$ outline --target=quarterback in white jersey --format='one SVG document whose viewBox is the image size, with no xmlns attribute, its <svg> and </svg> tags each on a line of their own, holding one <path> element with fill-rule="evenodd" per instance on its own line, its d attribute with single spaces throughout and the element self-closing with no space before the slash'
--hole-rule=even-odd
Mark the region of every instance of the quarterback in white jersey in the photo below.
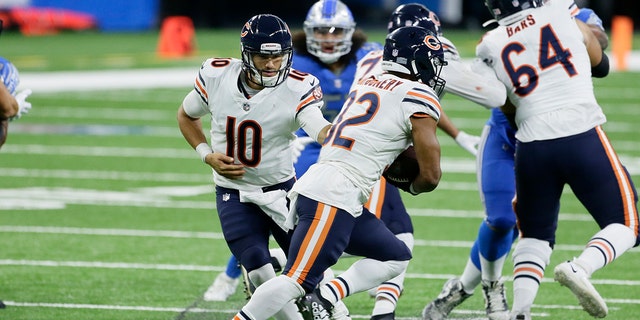
<svg viewBox="0 0 640 320">
<path fill-rule="evenodd" d="M 490 65 L 507 88 L 509 100 L 515 107 L 516 137 L 515 173 L 517 200 L 514 204 L 521 234 L 513 253 L 514 271 L 514 300 L 511 312 L 511 319 L 531 319 L 531 309 L 554 246 L 562 192 L 566 183 L 596 221 L 601 230 L 594 234 L 578 258 L 557 265 L 554 270 L 554 279 L 571 290 L 578 299 L 584 310 L 594 317 L 605 317 L 608 312 L 607 305 L 589 280 L 592 274 L 605 266 L 639 243 L 638 230 L 637 192 L 628 172 L 619 159 L 600 125 L 607 121 L 593 94 L 592 76 L 606 76 L 609 68 L 608 60 L 596 38 L 587 26 L 573 17 L 578 9 L 573 0 L 530 0 L 514 2 L 510 0 L 487 0 L 486 4 L 500 26 L 486 34 L 477 48 L 477 55 Z"/>
<path fill-rule="evenodd" d="M 242 79 L 238 77 L 243 67 L 243 62 L 237 59 L 225 58 L 212 58 L 204 62 L 196 80 L 195 88 L 186 97 L 183 106 L 186 113 L 194 119 L 211 114 L 211 145 L 214 152 L 219 152 L 234 158 L 235 163 L 244 165 L 244 173 L 241 180 L 225 176 L 214 171 L 214 182 L 219 186 L 241 190 L 252 191 L 257 187 L 269 186 L 291 179 L 295 174 L 293 168 L 291 143 L 296 137 L 292 133 L 301 127 L 316 139 L 322 128 L 329 124 L 327 121 L 318 121 L 318 112 L 322 104 L 322 92 L 317 79 L 312 75 L 292 70 L 283 83 L 271 88 L 264 88 L 253 95 L 245 96 Z"/>
<path fill-rule="evenodd" d="M 372 288 L 402 272 L 411 258 L 411 251 L 375 216 L 361 213 L 374 185 L 388 165 L 413 142 L 420 171 L 408 189 L 415 194 L 432 191 L 437 185 L 441 176 L 439 144 L 435 132 L 441 106 L 434 88 L 439 91 L 444 84 L 438 75 L 444 63 L 441 46 L 434 33 L 419 27 L 403 27 L 386 37 L 383 69 L 390 73 L 361 80 L 351 93 L 337 117 L 322 148 L 318 161 L 297 181 L 290 193 L 292 204 L 291 212 L 297 215 L 298 223 L 294 230 L 287 263 L 281 275 L 258 287 L 248 303 L 236 316 L 236 320 L 267 319 L 286 302 L 301 297 L 298 304 L 302 312 L 314 319 L 328 319 L 333 311 L 333 305 L 346 296 Z M 362 257 L 341 275 L 317 287 L 326 269 L 336 263 L 343 252 Z M 418 83 L 417 78 L 430 85 Z"/>
<path fill-rule="evenodd" d="M 216 191 L 217 211 L 225 239 L 232 253 L 244 267 L 252 284 L 257 287 L 276 276 L 269 252 L 269 240 L 271 235 L 286 253 L 289 249 L 291 224 L 286 221 L 289 209 L 286 195 L 295 181 L 291 144 L 295 137 L 294 132 L 301 128 L 320 142 L 324 141 L 330 125 L 321 114 L 322 94 L 317 78 L 291 69 L 292 41 L 288 26 L 274 15 L 262 14 L 253 17 L 243 26 L 241 34 L 242 60 L 227 58 L 208 59 L 202 65 L 195 80 L 194 88 L 184 99 L 178 113 L 178 121 L 181 132 L 189 144 L 196 149 L 205 163 L 212 167 Z M 276 319 L 300 319 L 300 314 L 292 301 L 277 309 Z M 200 118 L 207 115 L 211 117 L 211 146 L 207 143 Z"/>
</svg>

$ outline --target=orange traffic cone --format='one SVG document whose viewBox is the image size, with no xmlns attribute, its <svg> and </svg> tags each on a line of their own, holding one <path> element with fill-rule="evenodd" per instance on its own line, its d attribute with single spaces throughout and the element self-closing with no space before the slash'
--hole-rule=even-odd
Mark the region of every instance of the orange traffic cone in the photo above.
<svg viewBox="0 0 640 320">
<path fill-rule="evenodd" d="M 633 20 L 627 16 L 614 16 L 612 22 L 612 53 L 616 62 L 616 70 L 624 71 L 628 69 L 627 60 L 631 50 L 633 35 Z"/>
<path fill-rule="evenodd" d="M 194 38 L 195 34 L 193 23 L 189 17 L 183 16 L 171 16 L 164 19 L 161 28 L 159 41 L 157 51 L 159 56 L 169 58 L 183 57 L 192 54 L 195 48 Z"/>
</svg>

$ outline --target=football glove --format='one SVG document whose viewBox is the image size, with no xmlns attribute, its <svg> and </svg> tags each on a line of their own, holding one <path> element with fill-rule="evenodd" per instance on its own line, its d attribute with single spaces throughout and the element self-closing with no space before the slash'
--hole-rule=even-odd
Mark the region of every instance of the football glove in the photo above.
<svg viewBox="0 0 640 320">
<path fill-rule="evenodd" d="M 307 145 L 316 141 L 312 138 L 307 136 L 303 136 L 301 137 L 297 137 L 292 143 L 292 152 L 293 164 L 297 163 L 298 159 L 303 151 Z"/>
<path fill-rule="evenodd" d="M 25 89 L 15 95 L 15 98 L 18 104 L 19 108 L 17 114 L 9 119 L 11 121 L 19 119 L 22 116 L 30 111 L 32 107 L 31 103 L 26 101 L 26 100 L 30 94 L 31 96 L 32 90 L 30 89 Z"/>
<path fill-rule="evenodd" d="M 469 152 L 476 157 L 477 153 L 477 149 L 481 138 L 477 136 L 470 135 L 463 131 L 459 131 L 458 135 L 455 138 L 455 142 L 461 147 Z"/>
</svg>

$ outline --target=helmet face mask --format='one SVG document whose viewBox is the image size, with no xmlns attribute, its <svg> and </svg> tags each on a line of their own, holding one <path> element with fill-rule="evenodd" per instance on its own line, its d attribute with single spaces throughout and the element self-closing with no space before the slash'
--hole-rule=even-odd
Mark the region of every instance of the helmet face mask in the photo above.
<svg viewBox="0 0 640 320">
<path fill-rule="evenodd" d="M 409 3 L 398 6 L 392 13 L 389 19 L 388 26 L 388 34 L 401 27 L 408 26 L 419 26 L 431 30 L 439 36 L 442 36 L 441 24 L 437 15 L 422 4 L 416 3 Z"/>
<path fill-rule="evenodd" d="M 485 0 L 485 5 L 489 10 L 493 17 L 497 20 L 500 25 L 508 25 L 520 20 L 525 17 L 519 12 L 527 9 L 536 8 L 542 6 L 544 2 L 543 0 Z"/>
<path fill-rule="evenodd" d="M 293 55 L 291 34 L 286 23 L 276 16 L 267 14 L 261 14 L 253 17 L 243 26 L 241 34 L 241 47 L 243 66 L 243 71 L 247 74 L 250 81 L 262 87 L 274 87 L 284 82 L 288 75 L 291 67 Z M 270 61 L 276 68 L 266 68 Z"/>
<path fill-rule="evenodd" d="M 352 45 L 352 38 L 356 25 L 351 12 L 345 4 L 338 0 L 320 0 L 313 5 L 310 9 L 303 24 L 303 29 L 305 33 L 308 52 L 315 56 L 324 63 L 329 64 L 336 62 L 341 57 L 349 53 Z"/>
<path fill-rule="evenodd" d="M 388 35 L 386 39 L 383 53 L 382 70 L 389 72 L 394 72 L 408 75 L 411 80 L 419 80 L 433 89 L 441 97 L 446 81 L 440 77 L 441 69 L 448 64 L 444 59 L 444 54 L 442 46 L 435 33 L 430 30 L 421 27 L 409 26 L 399 28 Z"/>
</svg>

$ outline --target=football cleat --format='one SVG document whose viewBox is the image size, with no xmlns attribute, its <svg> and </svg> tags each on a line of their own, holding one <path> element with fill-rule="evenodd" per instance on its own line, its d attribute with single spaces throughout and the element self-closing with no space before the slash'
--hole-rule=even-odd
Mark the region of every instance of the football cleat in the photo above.
<svg viewBox="0 0 640 320">
<path fill-rule="evenodd" d="M 587 312 L 592 316 L 598 318 L 605 318 L 608 312 L 608 308 L 604 300 L 590 282 L 586 273 L 580 266 L 571 261 L 565 261 L 554 268 L 554 280 L 558 282 L 563 286 L 569 288 L 578 299 L 580 304 L 586 312 Z"/>
<path fill-rule="evenodd" d="M 246 299 L 249 300 L 255 290 L 255 286 L 252 284 L 249 278 L 248 273 L 244 266 L 240 265 L 243 282 L 244 291 Z"/>
<path fill-rule="evenodd" d="M 331 311 L 332 305 L 326 300 L 321 298 L 319 293 L 317 289 L 313 292 L 305 295 L 297 300 L 296 301 L 299 311 L 302 316 L 304 320 L 331 320 Z"/>
<path fill-rule="evenodd" d="M 348 308 L 347 307 L 344 303 L 343 301 L 338 301 L 337 303 L 333 305 L 333 309 L 331 311 L 331 320 L 351 320 L 351 319 Z"/>
<path fill-rule="evenodd" d="M 509 320 L 532 320 L 530 312 L 526 311 L 527 312 L 521 311 L 519 312 L 513 312 L 510 317 Z"/>
<path fill-rule="evenodd" d="M 441 292 L 437 298 L 426 306 L 423 310 L 422 315 L 423 320 L 440 320 L 445 319 L 453 309 L 465 300 L 472 295 L 464 291 L 461 281 L 457 278 L 452 278 L 445 283 Z"/>
<path fill-rule="evenodd" d="M 370 318 L 370 320 L 395 320 L 395 313 L 393 312 L 384 314 L 376 315 L 375 315 Z"/>
<path fill-rule="evenodd" d="M 202 297 L 206 301 L 226 301 L 229 297 L 235 293 L 237 285 L 238 285 L 239 279 L 235 278 L 236 279 L 230 278 L 225 272 L 221 272 L 216 278 L 211 286 L 207 290 Z"/>
<path fill-rule="evenodd" d="M 489 319 L 490 320 L 509 320 L 509 310 L 506 298 L 504 287 L 504 283 L 501 281 L 487 281 L 483 280 L 482 283 L 483 294 L 485 301 L 485 305 L 486 313 Z"/>
</svg>

